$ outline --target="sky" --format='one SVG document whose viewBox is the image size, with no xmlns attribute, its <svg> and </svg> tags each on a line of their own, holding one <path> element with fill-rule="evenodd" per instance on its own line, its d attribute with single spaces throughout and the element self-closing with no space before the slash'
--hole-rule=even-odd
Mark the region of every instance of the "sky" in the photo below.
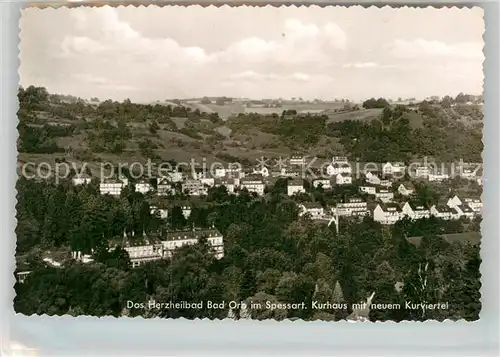
<svg viewBox="0 0 500 357">
<path fill-rule="evenodd" d="M 20 42 L 20 86 L 45 86 L 51 93 L 68 94 L 88 98 L 121 100 L 128 98 L 136 102 L 208 96 L 244 97 L 253 99 L 301 97 L 305 99 L 324 99 L 342 98 L 361 100 L 372 97 L 401 98 L 453 95 L 460 93 L 481 94 L 483 86 L 483 10 L 479 8 L 424 8 L 302 7 L 161 7 L 106 7 L 96 8 L 29 8 L 22 11 Z"/>
</svg>

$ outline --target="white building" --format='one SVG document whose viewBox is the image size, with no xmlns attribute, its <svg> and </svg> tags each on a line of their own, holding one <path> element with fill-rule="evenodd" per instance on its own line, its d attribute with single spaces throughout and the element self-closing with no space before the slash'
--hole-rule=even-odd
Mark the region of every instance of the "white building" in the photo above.
<svg viewBox="0 0 500 357">
<path fill-rule="evenodd" d="M 175 188 L 173 184 L 173 183 L 166 178 L 162 178 L 158 180 L 157 189 L 157 195 L 160 196 L 164 196 L 175 195 Z"/>
<path fill-rule="evenodd" d="M 125 186 L 123 182 L 118 180 L 106 180 L 105 182 L 101 182 L 99 187 L 101 196 L 102 195 L 106 195 L 107 194 L 115 196 L 119 196 L 121 194 L 122 190 Z"/>
<path fill-rule="evenodd" d="M 184 206 L 181 206 L 182 213 L 184 217 L 186 220 L 189 219 L 190 215 L 191 215 L 192 209 L 191 207 L 187 205 L 182 205 Z"/>
<path fill-rule="evenodd" d="M 451 207 L 462 205 L 462 201 L 460 199 L 456 194 L 455 196 L 449 199 L 448 198 L 447 204 L 450 208 Z"/>
<path fill-rule="evenodd" d="M 403 205 L 402 210 L 402 212 L 410 218 L 410 219 L 415 220 L 426 218 L 430 218 L 430 210 L 424 206 L 422 205 L 418 205 L 408 202 L 407 202 Z"/>
<path fill-rule="evenodd" d="M 306 165 L 306 158 L 302 156 L 292 156 L 289 160 L 289 164 L 293 166 L 302 166 Z"/>
<path fill-rule="evenodd" d="M 217 178 L 214 183 L 216 187 L 218 187 L 225 186 L 228 193 L 230 194 L 234 194 L 236 188 L 240 186 L 240 181 L 239 179 L 229 178 Z"/>
<path fill-rule="evenodd" d="M 468 169 L 462 169 L 460 173 L 460 176 L 465 179 L 474 180 L 476 180 L 477 176 L 476 175 L 476 170 Z"/>
<path fill-rule="evenodd" d="M 167 179 L 172 182 L 174 183 L 181 182 L 183 181 L 184 177 L 183 173 L 178 171 L 173 171 L 171 172 L 167 172 L 166 175 Z"/>
<path fill-rule="evenodd" d="M 364 186 L 360 186 L 359 188 L 361 192 L 366 193 L 370 195 L 375 195 L 376 193 L 377 187 L 373 185 L 362 185 Z"/>
<path fill-rule="evenodd" d="M 336 156 L 331 159 L 332 164 L 338 163 L 336 164 L 349 164 L 347 157 L 343 156 Z"/>
<path fill-rule="evenodd" d="M 349 163 L 332 163 L 327 166 L 326 172 L 327 171 L 327 176 L 335 176 L 339 174 L 347 174 L 351 175 L 352 173 L 352 169 Z"/>
<path fill-rule="evenodd" d="M 82 175 L 75 175 L 72 179 L 72 181 L 73 185 L 77 186 L 78 185 L 90 184 L 91 182 L 91 178 L 89 175 L 85 174 L 80 174 Z"/>
<path fill-rule="evenodd" d="M 240 180 L 240 188 L 242 189 L 246 189 L 251 193 L 255 193 L 260 196 L 264 194 L 265 185 L 263 181 L 260 179 L 253 177 L 247 177 L 245 178 Z"/>
<path fill-rule="evenodd" d="M 201 238 L 205 238 L 214 251 L 214 255 L 218 260 L 224 256 L 224 250 L 223 235 L 215 228 L 213 227 L 209 229 L 198 229 L 179 231 L 168 231 L 166 237 L 162 238 L 162 244 L 167 257 L 171 257 L 175 250 L 183 246 L 196 244 Z"/>
<path fill-rule="evenodd" d="M 406 168 L 404 164 L 402 163 L 395 163 L 387 162 L 387 163 L 383 165 L 382 170 L 384 176 L 387 175 L 395 175 L 400 174 L 398 175 L 404 174 Z"/>
<path fill-rule="evenodd" d="M 447 203 L 447 206 L 455 209 L 461 217 L 464 217 L 469 219 L 473 219 L 476 213 L 465 201 L 460 200 L 460 199 L 456 194 L 455 196 L 449 199 Z M 477 201 L 475 205 L 477 211 L 478 207 L 480 207 L 479 210 L 481 210 L 482 206 L 477 205 Z M 474 206 L 474 201 L 473 204 Z"/>
<path fill-rule="evenodd" d="M 468 219 L 472 219 L 475 217 L 475 213 L 473 209 L 469 206 L 465 204 L 461 204 L 463 205 L 454 206 L 453 208 L 458 212 L 461 217 L 464 217 Z"/>
<path fill-rule="evenodd" d="M 377 188 L 376 191 L 375 195 L 376 199 L 380 200 L 381 202 L 386 203 L 392 201 L 394 197 L 394 193 L 386 189 Z"/>
<path fill-rule="evenodd" d="M 444 205 L 433 205 L 430 209 L 430 214 L 435 217 L 440 219 L 447 220 L 455 220 L 460 218 L 460 215 L 457 210 L 451 207 Z"/>
<path fill-rule="evenodd" d="M 317 203 L 305 202 L 298 205 L 299 207 L 299 216 L 303 216 L 307 214 L 310 215 L 311 219 L 315 220 L 316 219 L 323 219 L 325 216 L 325 211 L 323 207 L 319 204 Z"/>
<path fill-rule="evenodd" d="M 159 208 L 155 206 L 150 206 L 150 213 L 153 215 L 158 214 L 161 219 L 167 219 L 168 217 L 168 209 L 164 208 Z"/>
<path fill-rule="evenodd" d="M 188 179 L 182 183 L 182 192 L 187 194 L 191 196 L 202 196 L 207 195 L 208 191 L 207 187 L 199 180 L 195 179 Z"/>
<path fill-rule="evenodd" d="M 416 168 L 415 173 L 415 177 L 418 178 L 428 178 L 430 172 L 429 167 L 425 166 L 420 166 Z"/>
<path fill-rule="evenodd" d="M 328 179 L 314 179 L 312 183 L 315 188 L 319 187 L 321 185 L 323 189 L 331 189 L 331 181 Z"/>
<path fill-rule="evenodd" d="M 336 175 L 335 180 L 336 184 L 339 185 L 343 185 L 352 184 L 352 178 L 349 174 L 345 173 L 340 173 Z"/>
<path fill-rule="evenodd" d="M 360 198 L 351 198 L 341 203 L 337 203 L 336 207 L 336 211 L 339 216 L 363 216 L 369 214 L 367 207 L 367 203 Z"/>
<path fill-rule="evenodd" d="M 380 185 L 381 181 L 381 179 L 374 173 L 370 172 L 366 172 L 365 175 L 366 182 L 373 185 Z"/>
<path fill-rule="evenodd" d="M 287 186 L 287 194 L 288 196 L 292 196 L 299 193 L 305 193 L 305 189 L 304 189 L 302 180 L 289 180 Z"/>
<path fill-rule="evenodd" d="M 122 240 L 116 239 L 109 242 L 109 249 L 110 251 L 114 250 L 117 246 L 121 246 L 128 254 L 133 268 L 134 268 L 144 263 L 164 258 L 164 253 L 162 245 L 158 238 L 146 237 L 144 233 L 142 237 L 134 237 L 133 231 L 130 240 L 125 232 Z"/>
<path fill-rule="evenodd" d="M 435 172 L 430 172 L 428 175 L 428 180 L 431 181 L 439 182 L 442 181 L 449 179 L 449 175 L 440 170 L 436 170 Z"/>
<path fill-rule="evenodd" d="M 202 183 L 202 185 L 209 187 L 214 187 L 215 185 L 215 179 L 212 177 L 203 177 L 198 180 Z"/>
<path fill-rule="evenodd" d="M 403 183 L 399 185 L 398 190 L 399 193 L 404 196 L 408 196 L 412 195 L 415 191 L 415 187 L 410 183 Z"/>
<path fill-rule="evenodd" d="M 152 191 L 153 189 L 153 187 L 149 182 L 143 181 L 135 184 L 135 191 L 140 193 L 142 194 L 146 194 Z"/>
<path fill-rule="evenodd" d="M 252 173 L 252 175 L 259 175 L 263 177 L 268 177 L 270 174 L 269 169 L 266 167 L 265 166 L 255 169 L 254 170 Z"/>
<path fill-rule="evenodd" d="M 480 199 L 468 198 L 466 198 L 463 200 L 465 205 L 467 205 L 477 214 L 482 214 L 483 203 L 482 203 Z"/>
<path fill-rule="evenodd" d="M 392 203 L 385 204 L 378 204 L 375 208 L 373 212 L 373 220 L 385 225 L 391 225 L 402 219 L 405 216 L 398 204 Z"/>
<path fill-rule="evenodd" d="M 393 182 L 391 181 L 393 180 L 387 179 L 381 179 L 380 182 L 380 186 L 385 187 L 391 187 Z"/>
</svg>

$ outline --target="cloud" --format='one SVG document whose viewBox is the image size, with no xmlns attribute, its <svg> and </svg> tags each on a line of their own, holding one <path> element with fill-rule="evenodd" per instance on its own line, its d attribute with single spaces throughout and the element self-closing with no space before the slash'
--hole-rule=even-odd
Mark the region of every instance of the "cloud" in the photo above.
<svg viewBox="0 0 500 357">
<path fill-rule="evenodd" d="M 363 62 L 359 63 L 348 63 L 343 65 L 344 68 L 374 68 L 379 67 L 378 63 L 372 62 Z"/>
<path fill-rule="evenodd" d="M 391 51 L 394 56 L 402 58 L 417 58 L 440 57 L 449 57 L 459 59 L 479 59 L 483 58 L 482 43 L 470 42 L 452 44 L 448 44 L 440 41 L 420 39 L 410 41 L 406 40 L 396 40 L 393 42 Z"/>
<path fill-rule="evenodd" d="M 48 11 L 24 9 L 21 21 L 21 60 L 20 73 L 22 85 L 43 85 L 56 92 L 65 92 L 83 97 L 109 97 L 120 100 L 127 97 L 140 101 L 185 97 L 218 95 L 252 97 L 294 97 L 331 99 L 341 97 L 359 98 L 377 96 L 412 96 L 479 91 L 482 84 L 482 13 L 448 9 L 444 11 L 432 9 L 296 8 L 212 8 L 190 7 L 160 8 L 102 7 L 98 8 L 80 7 L 73 9 L 64 8 Z M 422 28 L 420 24 L 424 14 L 441 14 L 440 21 Z M 454 69 L 463 75 L 458 78 L 443 67 Z M 435 78 L 435 84 L 431 86 L 421 78 Z M 463 23 L 467 23 L 467 31 L 460 29 Z M 255 18 L 259 18 L 259 25 L 255 26 Z"/>
</svg>

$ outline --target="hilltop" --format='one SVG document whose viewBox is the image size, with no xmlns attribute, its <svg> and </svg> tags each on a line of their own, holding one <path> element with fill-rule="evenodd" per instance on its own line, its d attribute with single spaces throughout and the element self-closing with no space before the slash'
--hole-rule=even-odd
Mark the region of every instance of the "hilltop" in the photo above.
<svg viewBox="0 0 500 357">
<path fill-rule="evenodd" d="M 475 105 L 460 105 L 447 108 L 426 102 L 415 105 L 402 105 L 364 108 L 347 106 L 332 109 L 318 108 L 319 112 L 309 112 L 315 109 L 285 109 L 291 107 L 245 108 L 245 113 L 238 112 L 236 103 L 220 105 L 233 114 L 223 119 L 218 111 L 211 109 L 218 104 L 201 104 L 195 109 L 184 103 L 174 102 L 167 104 L 135 104 L 127 100 L 120 103 L 109 100 L 98 102 L 95 98 L 89 102 L 69 96 L 63 97 L 49 94 L 46 89 L 32 86 L 19 91 L 19 162 L 53 162 L 60 160 L 86 162 L 91 170 L 96 170 L 100 162 L 144 162 L 149 158 L 156 161 L 188 162 L 192 159 L 227 163 L 236 161 L 253 165 L 259 157 L 289 156 L 295 153 L 326 158 L 336 155 L 344 155 L 366 161 L 406 160 L 414 156 L 428 155 L 443 160 L 461 159 L 480 162 L 482 149 L 482 107 Z"/>
</svg>

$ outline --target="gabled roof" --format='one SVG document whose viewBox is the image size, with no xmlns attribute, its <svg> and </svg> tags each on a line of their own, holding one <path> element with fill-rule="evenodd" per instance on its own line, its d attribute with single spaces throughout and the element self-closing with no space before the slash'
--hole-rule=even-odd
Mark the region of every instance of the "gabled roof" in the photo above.
<svg viewBox="0 0 500 357">
<path fill-rule="evenodd" d="M 208 229 L 198 229 L 192 230 L 174 231 L 170 231 L 161 239 L 164 241 L 171 241 L 189 239 L 198 239 L 204 236 L 208 238 L 213 237 L 222 237 L 221 233 L 215 228 Z"/>
<path fill-rule="evenodd" d="M 397 212 L 401 212 L 401 208 L 399 204 L 395 203 L 384 203 L 386 204 L 381 203 L 379 204 L 378 204 L 384 212 L 392 212 L 396 211 Z"/>
<path fill-rule="evenodd" d="M 401 185 L 408 190 L 415 190 L 415 185 L 414 187 L 413 183 L 409 182 L 404 182 L 400 184 L 401 187 Z"/>
<path fill-rule="evenodd" d="M 430 209 L 424 205 L 419 204 L 415 202 L 413 202 L 407 201 L 409 202 L 405 202 L 409 205 L 413 211 L 424 211 Z"/>
</svg>

